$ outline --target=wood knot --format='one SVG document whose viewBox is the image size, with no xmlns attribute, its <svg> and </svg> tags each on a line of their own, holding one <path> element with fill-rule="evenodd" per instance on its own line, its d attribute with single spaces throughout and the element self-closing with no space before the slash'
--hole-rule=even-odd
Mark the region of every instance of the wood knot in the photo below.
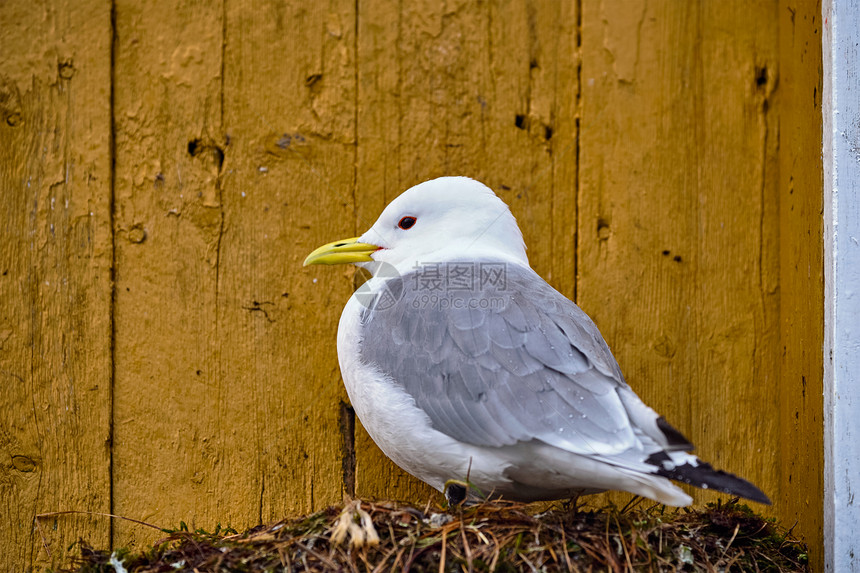
<svg viewBox="0 0 860 573">
<path fill-rule="evenodd" d="M 18 471 L 24 473 L 30 473 L 35 471 L 36 467 L 36 462 L 28 456 L 20 455 L 13 455 L 11 460 L 14 468 Z"/>
</svg>

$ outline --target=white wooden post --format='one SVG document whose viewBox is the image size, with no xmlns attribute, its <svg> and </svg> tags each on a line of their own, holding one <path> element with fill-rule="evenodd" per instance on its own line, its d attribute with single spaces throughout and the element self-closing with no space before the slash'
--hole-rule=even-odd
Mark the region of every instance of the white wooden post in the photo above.
<svg viewBox="0 0 860 573">
<path fill-rule="evenodd" d="M 824 435 L 825 457 L 824 480 L 824 530 L 825 570 L 829 572 L 860 572 L 860 472 L 860 0 L 822 0 L 823 28 L 823 133 L 825 288 L 824 377 Z"/>
</svg>

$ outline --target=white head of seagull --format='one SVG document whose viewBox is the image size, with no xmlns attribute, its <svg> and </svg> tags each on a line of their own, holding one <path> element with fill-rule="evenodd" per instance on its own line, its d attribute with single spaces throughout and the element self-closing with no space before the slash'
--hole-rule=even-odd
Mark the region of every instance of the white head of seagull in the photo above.
<svg viewBox="0 0 860 573">
<path fill-rule="evenodd" d="M 518 263 L 528 266 L 528 260 L 521 232 L 509 208 L 491 189 L 479 182 L 466 177 L 440 177 L 412 187 L 393 200 L 384 210 L 372 227 L 359 237 L 324 245 L 309 255 L 304 264 L 368 263 L 372 261 L 387 263 L 403 273 L 421 264 L 458 260 L 492 260 Z"/>
</svg>

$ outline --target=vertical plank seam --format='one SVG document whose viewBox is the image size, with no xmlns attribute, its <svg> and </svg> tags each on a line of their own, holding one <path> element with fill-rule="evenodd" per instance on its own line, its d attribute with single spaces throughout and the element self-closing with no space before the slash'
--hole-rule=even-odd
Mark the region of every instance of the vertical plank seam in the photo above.
<svg viewBox="0 0 860 573">
<path fill-rule="evenodd" d="M 110 298 L 109 323 L 110 334 L 109 347 L 110 375 L 109 389 L 108 456 L 108 478 L 109 514 L 115 514 L 114 451 L 116 358 L 116 314 L 117 304 L 116 271 L 116 158 L 115 68 L 118 43 L 116 9 L 116 1 L 112 0 L 110 7 L 110 29 L 111 37 L 109 59 L 109 143 L 108 147 L 109 159 L 109 199 L 108 211 L 110 242 L 110 268 L 109 272 Z M 113 519 L 108 519 L 109 546 L 113 550 L 115 541 L 115 531 Z"/>
<path fill-rule="evenodd" d="M 227 149 L 229 145 L 229 137 L 225 132 L 224 125 L 225 115 L 224 111 L 225 101 L 224 93 L 225 89 L 227 21 L 226 10 L 226 0 L 222 0 L 221 47 L 219 106 L 219 136 L 224 140 L 222 157 L 215 183 L 215 187 L 219 213 L 218 233 L 215 248 L 215 323 L 216 343 L 220 340 L 219 333 L 220 316 L 219 309 L 221 248 L 224 230 L 225 212 L 224 212 L 222 180 Z M 214 143 L 216 149 L 218 149 L 218 143 Z M 220 363 L 219 365 L 219 377 L 220 375 Z"/>
<path fill-rule="evenodd" d="M 576 82 L 574 135 L 575 139 L 575 165 L 574 184 L 576 219 L 574 234 L 573 286 L 572 300 L 578 303 L 578 270 L 580 266 L 580 252 L 579 239 L 582 222 L 582 190 L 580 169 L 581 165 L 582 100 L 582 71 L 583 65 L 582 32 L 582 14 L 583 4 L 582 0 L 576 0 L 576 24 L 575 28 L 576 48 Z"/>
<path fill-rule="evenodd" d="M 700 264 L 702 260 L 702 208 L 700 199 L 702 179 L 701 171 L 703 163 L 701 159 L 702 149 L 698 144 L 695 149 L 696 157 L 694 210 L 695 208 L 694 242 L 696 255 L 692 265 L 694 309 L 692 311 L 694 318 L 691 322 L 693 331 L 692 339 L 694 343 L 692 347 L 693 360 L 694 388 L 701 381 L 703 368 L 700 361 L 702 353 L 698 350 L 701 340 L 703 315 L 701 311 L 704 297 L 700 272 Z M 696 33 L 694 47 L 694 63 L 695 67 L 693 105 L 695 141 L 702 142 L 701 134 L 703 117 L 704 59 L 702 52 L 703 34 L 701 5 L 696 4 L 694 10 Z M 687 395 L 686 400 L 687 418 L 700 436 L 693 437 L 694 444 L 704 440 L 704 429 L 696 425 L 698 405 L 694 405 L 694 400 Z"/>
<path fill-rule="evenodd" d="M 359 36 L 360 0 L 354 0 L 354 83 L 355 87 L 354 100 L 354 163 L 352 193 L 352 207 L 355 214 L 354 225 L 354 236 L 359 234 L 360 212 L 357 203 L 357 196 L 359 152 L 359 126 L 360 116 L 359 112 L 360 92 L 360 69 Z M 340 401 L 340 426 L 342 443 L 341 454 L 341 492 L 346 492 L 350 497 L 355 497 L 355 481 L 357 460 L 355 444 L 356 440 L 354 419 L 355 415 L 353 410 L 351 426 L 345 426 L 343 422 L 343 415 L 346 410 L 352 410 L 348 402 Z"/>
<path fill-rule="evenodd" d="M 222 0 L 222 11 L 221 16 L 222 20 L 221 41 L 220 83 L 220 99 L 219 114 L 220 128 L 222 132 L 220 136 L 224 138 L 224 149 L 226 154 L 226 149 L 229 144 L 229 140 L 224 130 L 225 111 L 225 96 L 226 58 L 227 32 L 227 0 Z M 220 168 L 223 170 L 223 160 Z"/>
<path fill-rule="evenodd" d="M 43 464 L 43 469 L 38 474 L 36 489 L 36 494 L 33 498 L 32 514 L 34 518 L 39 512 L 38 508 L 39 502 L 42 498 L 42 485 L 45 472 L 44 467 L 45 453 L 43 448 L 44 440 L 44 435 L 39 423 L 39 412 L 36 401 L 37 388 L 35 358 L 38 293 L 38 278 L 33 271 L 34 265 L 31 258 L 29 274 L 30 278 L 29 284 L 30 288 L 30 358 L 29 379 L 31 390 L 31 398 L 33 418 L 36 433 L 39 458 Z M 31 243 L 27 253 L 31 256 L 35 248 L 35 234 L 39 188 L 42 182 L 41 173 L 36 188 L 37 199 L 33 202 L 33 213 L 31 217 Z M 35 540 L 35 526 L 28 539 L 30 550 L 29 562 L 32 564 L 36 562 L 36 557 L 39 547 Z M 28 174 L 28 183 L 31 176 Z"/>
<path fill-rule="evenodd" d="M 359 48 L 359 20 L 360 0 L 354 0 L 354 39 L 353 43 L 354 59 L 354 106 L 353 115 L 354 119 L 353 130 L 353 151 L 354 155 L 353 166 L 352 203 L 353 211 L 355 215 L 354 224 L 354 235 L 358 235 L 359 229 L 360 219 L 357 201 L 358 170 L 359 156 L 359 104 L 360 98 L 359 67 L 360 63 Z"/>
<path fill-rule="evenodd" d="M 397 161 L 397 188 L 399 189 L 403 184 L 401 169 L 401 156 L 400 152 L 403 141 L 403 111 L 404 107 L 403 96 L 403 75 L 402 54 L 403 0 L 398 0 L 397 15 L 397 34 L 395 46 L 397 73 L 397 148 L 398 152 Z M 384 191 L 383 199 L 386 204 L 391 200 Z"/>
<path fill-rule="evenodd" d="M 768 296 L 764 266 L 766 260 L 764 255 L 767 242 L 766 231 L 767 213 L 766 209 L 768 184 L 768 147 L 770 142 L 769 133 L 769 111 L 771 91 L 766 83 L 762 102 L 759 108 L 759 116 L 762 131 L 760 176 L 758 262 L 758 313 L 754 317 L 753 329 L 753 381 L 759 381 L 762 372 L 770 370 L 764 364 L 767 360 L 768 345 L 765 341 L 764 333 L 768 320 L 767 300 Z M 776 493 L 771 492 L 771 497 L 776 498 L 781 497 L 779 492 L 781 481 L 777 480 L 776 485 L 778 489 Z M 766 71 L 771 62 L 766 62 L 762 65 Z M 779 408 L 779 401 L 777 396 L 776 401 L 777 411 Z M 777 368 L 780 360 L 776 360 Z M 777 204 L 777 218 L 779 208 Z M 777 164 L 777 177 L 779 168 Z M 778 434 L 778 421 L 776 431 Z M 777 371 L 777 380 L 779 375 Z"/>
<path fill-rule="evenodd" d="M 265 472 L 261 477 L 261 486 L 259 499 L 258 514 L 258 524 L 263 524 L 263 506 L 264 502 L 265 482 Z"/>
<path fill-rule="evenodd" d="M 550 235 L 553 239 L 550 244 L 550 254 L 552 263 L 549 267 L 549 277 L 551 281 L 556 277 L 555 261 L 561 260 L 564 266 L 564 257 L 559 255 L 558 242 L 556 238 L 559 230 L 556 224 L 556 220 L 559 215 L 556 212 L 556 151 L 555 141 L 550 139 L 546 142 L 549 154 L 550 218 Z M 550 112 L 549 123 L 553 128 L 557 130 L 559 99 L 559 54 L 563 28 L 562 17 L 563 13 L 559 10 L 556 14 L 555 22 L 553 54 L 555 58 L 553 68 L 552 104 Z M 563 293 L 563 286 L 559 285 L 558 290 Z M 563 256 L 563 247 L 560 248 Z M 562 220 L 564 220 L 564 214 L 562 214 Z"/>
<path fill-rule="evenodd" d="M 29 381 L 33 420 L 36 436 L 36 445 L 43 465 L 38 474 L 35 497 L 33 497 L 31 515 L 39 514 L 38 505 L 42 497 L 42 489 L 43 477 L 45 473 L 44 464 L 45 459 L 43 434 L 39 422 L 39 411 L 36 400 L 37 390 L 36 370 L 35 361 L 38 312 L 37 311 L 39 278 L 34 270 L 36 266 L 32 254 L 37 250 L 36 241 L 36 233 L 39 195 L 44 176 L 43 168 L 37 171 L 37 182 L 33 187 L 35 195 L 32 202 L 32 210 L 30 215 L 29 242 L 27 253 L 29 259 L 28 270 L 29 310 L 30 331 L 29 336 Z M 35 563 L 38 550 L 38 545 L 35 538 L 35 527 L 31 526 L 31 531 L 25 542 L 29 545 L 29 564 Z M 29 190 L 32 177 L 32 170 L 37 168 L 28 161 L 27 168 L 27 185 Z M 42 134 L 38 132 L 33 136 L 37 142 Z M 44 114 L 39 116 L 39 123 L 45 122 Z M 45 160 L 47 151 L 43 150 L 42 159 Z M 41 95 L 38 90 L 34 88 L 32 93 Z M 44 108 L 38 107 L 39 112 L 44 113 Z M 38 88 L 42 87 L 40 81 Z"/>
<path fill-rule="evenodd" d="M 223 154 L 216 181 L 216 191 L 219 213 L 218 231 L 216 244 L 214 310 L 214 323 L 215 345 L 218 349 L 213 366 L 217 367 L 215 375 L 217 382 L 217 419 L 217 437 L 219 446 L 223 445 L 222 426 L 223 389 L 225 384 L 223 375 L 220 328 L 220 311 L 221 249 L 225 226 L 225 214 L 223 184 L 223 178 L 230 141 L 229 133 L 225 125 L 225 104 L 227 33 L 228 20 L 227 15 L 227 0 L 222 0 L 221 47 L 220 76 L 219 137 L 223 142 Z M 216 459 L 216 463 L 223 463 L 220 455 Z M 260 509 L 262 515 L 262 493 L 261 491 Z"/>
<path fill-rule="evenodd" d="M 227 149 L 229 145 L 229 137 L 225 132 L 224 126 L 225 114 L 225 99 L 224 95 L 225 89 L 227 22 L 226 8 L 227 0 L 222 0 L 221 48 L 219 106 L 219 138 L 223 138 L 223 151 L 215 183 L 216 193 L 219 209 L 219 226 L 216 244 L 215 279 L 215 305 L 216 341 L 221 339 L 218 337 L 219 311 L 220 274 L 221 249 L 224 230 L 225 214 L 223 200 L 223 190 L 222 181 Z M 215 147 L 218 150 L 218 144 L 214 143 Z"/>
<path fill-rule="evenodd" d="M 486 13 L 486 38 L 487 64 L 489 72 L 487 76 L 489 84 L 484 92 L 481 96 L 483 103 L 481 103 L 481 112 L 480 119 L 481 133 L 480 137 L 481 143 L 481 149 L 485 150 L 489 149 L 487 138 L 487 121 L 486 98 L 485 94 L 489 93 L 494 97 L 496 93 L 496 82 L 494 62 L 493 14 L 493 5 L 488 3 Z"/>
<path fill-rule="evenodd" d="M 29 312 L 30 329 L 29 338 L 29 382 L 32 407 L 33 423 L 35 428 L 39 458 L 43 463 L 43 469 L 39 473 L 31 514 L 35 516 L 38 512 L 38 505 L 42 492 L 42 481 L 44 473 L 44 463 L 43 436 L 40 426 L 36 396 L 37 392 L 36 383 L 35 351 L 36 341 L 38 289 L 38 278 L 34 270 L 33 252 L 36 248 L 36 219 L 38 215 L 38 206 L 39 192 L 43 177 L 40 170 L 37 180 L 30 217 L 29 239 L 30 243 L 27 252 L 29 259 L 28 270 Z M 35 540 L 35 531 L 31 532 L 25 543 L 29 543 L 29 563 L 35 563 L 38 545 Z M 30 189 L 33 167 L 28 161 L 27 170 L 27 185 Z M 34 96 L 39 91 L 33 89 Z M 39 117 L 39 121 L 43 122 L 43 117 Z M 39 138 L 40 133 L 33 138 Z"/>
</svg>

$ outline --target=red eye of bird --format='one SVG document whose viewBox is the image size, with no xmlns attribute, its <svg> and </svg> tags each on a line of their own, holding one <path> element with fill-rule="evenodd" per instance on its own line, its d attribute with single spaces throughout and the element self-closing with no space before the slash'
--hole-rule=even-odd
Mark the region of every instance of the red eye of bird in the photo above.
<svg viewBox="0 0 860 573">
<path fill-rule="evenodd" d="M 416 218 L 411 216 L 405 216 L 399 221 L 398 226 L 400 228 L 406 230 L 412 227 L 416 222 Z"/>
</svg>

